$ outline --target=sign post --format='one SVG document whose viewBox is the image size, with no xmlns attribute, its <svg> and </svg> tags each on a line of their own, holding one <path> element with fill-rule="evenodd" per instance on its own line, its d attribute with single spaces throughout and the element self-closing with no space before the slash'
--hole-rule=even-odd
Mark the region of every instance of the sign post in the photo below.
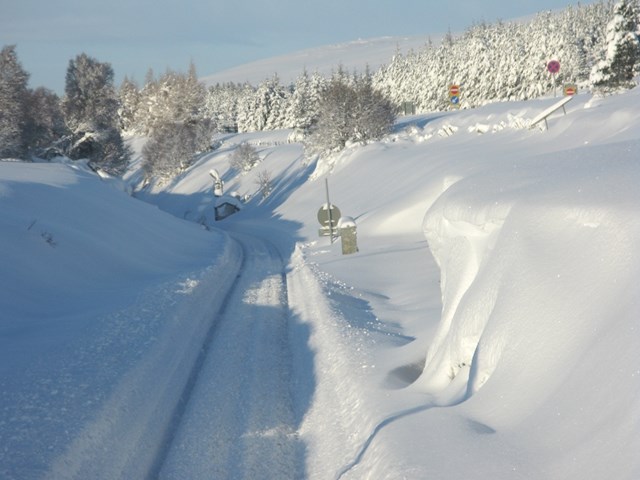
<svg viewBox="0 0 640 480">
<path fill-rule="evenodd" d="M 451 84 L 448 89 L 449 96 L 450 102 L 454 107 L 459 108 L 460 106 L 460 86 L 456 84 Z"/>
<path fill-rule="evenodd" d="M 337 236 L 337 225 L 341 215 L 341 213 L 338 207 L 330 203 L 329 194 L 328 179 L 325 179 L 326 195 L 326 202 L 318 211 L 317 216 L 318 220 L 322 227 L 319 231 L 319 236 L 330 236 L 330 242 L 333 243 L 334 236 Z"/>
<path fill-rule="evenodd" d="M 547 70 L 552 74 L 554 86 L 554 97 L 557 96 L 557 92 L 556 87 L 557 89 L 556 76 L 557 74 L 560 70 L 560 63 L 556 60 L 552 60 L 547 63 Z"/>
</svg>

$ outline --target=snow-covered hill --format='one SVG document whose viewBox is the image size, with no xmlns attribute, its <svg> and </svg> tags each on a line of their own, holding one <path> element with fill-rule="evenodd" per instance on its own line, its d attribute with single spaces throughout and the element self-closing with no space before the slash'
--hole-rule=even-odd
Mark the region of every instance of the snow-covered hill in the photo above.
<svg viewBox="0 0 640 480">
<path fill-rule="evenodd" d="M 405 54 L 412 50 L 418 50 L 425 46 L 429 37 L 425 36 L 413 36 L 411 37 L 386 37 L 367 39 L 362 39 L 350 42 L 308 49 L 281 56 L 253 62 L 202 77 L 201 79 L 205 84 L 210 85 L 229 83 L 242 83 L 247 82 L 252 85 L 257 85 L 276 74 L 284 85 L 292 84 L 305 70 L 309 73 L 317 72 L 327 77 L 341 66 L 348 72 L 365 72 L 367 67 L 376 72 L 382 65 L 388 65 L 396 52 Z M 433 41 L 439 41 L 441 35 L 431 37 Z"/>
<path fill-rule="evenodd" d="M 266 478 L 294 454 L 292 475 L 311 479 L 418 478 L 637 479 L 640 475 L 640 358 L 639 301 L 634 288 L 640 279 L 640 192 L 640 90 L 600 99 L 581 94 L 549 118 L 549 130 L 527 127 L 531 119 L 559 99 L 551 98 L 400 118 L 394 133 L 379 142 L 352 147 L 321 163 L 306 160 L 301 144 L 287 142 L 288 130 L 220 136 L 217 148 L 169 185 L 131 195 L 74 164 L 0 162 L 0 252 L 0 478 L 17 478 L 140 478 L 151 472 L 166 478 L 196 478 L 213 465 L 223 465 L 220 478 L 249 478 L 259 467 L 212 448 L 220 432 L 237 432 L 244 444 L 274 445 L 273 455 L 261 468 Z M 245 374 L 259 344 L 249 342 L 238 357 L 232 346 L 248 343 L 226 338 L 203 345 L 222 308 L 237 322 L 247 321 L 241 303 L 263 312 L 250 320 L 287 318 L 288 344 L 291 423 L 244 431 L 255 423 L 244 416 L 206 414 L 207 398 L 228 399 L 215 393 L 217 378 L 230 377 L 251 400 L 273 379 L 253 364 L 253 375 Z M 326 185 L 332 202 L 356 221 L 359 253 L 342 255 L 341 242 L 318 236 L 317 212 L 326 201 Z M 263 284 L 247 282 L 246 294 L 229 297 L 243 261 L 242 250 L 264 261 L 264 282 L 277 276 L 276 296 L 265 300 Z M 248 199 L 240 212 L 220 222 L 213 221 L 212 168 L 220 173 L 226 189 Z M 232 150 L 244 140 L 256 146 L 263 160 L 252 172 L 242 176 L 228 167 Z M 210 349 L 231 359 L 220 373 L 199 354 Z M 262 200 L 256 179 L 265 171 L 272 178 L 273 194 Z M 171 424 L 178 411 L 186 420 L 184 430 Z M 193 379 L 194 366 L 203 363 L 205 375 Z M 260 249 L 252 249 L 247 238 L 260 239 Z"/>
</svg>

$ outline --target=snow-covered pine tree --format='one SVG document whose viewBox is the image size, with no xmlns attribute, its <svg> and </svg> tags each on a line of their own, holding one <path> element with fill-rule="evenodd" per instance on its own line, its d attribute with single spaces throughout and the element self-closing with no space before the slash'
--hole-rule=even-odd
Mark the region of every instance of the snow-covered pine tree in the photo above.
<svg viewBox="0 0 640 480">
<path fill-rule="evenodd" d="M 216 130 L 220 132 L 228 132 L 237 131 L 237 126 L 238 104 L 241 94 L 241 84 L 227 83 L 222 85 L 218 84 L 208 88 L 205 100 L 204 111 L 205 116 L 211 119 Z"/>
<path fill-rule="evenodd" d="M 24 129 L 26 122 L 26 107 L 28 74 L 22 67 L 17 57 L 14 45 L 4 46 L 0 52 L 0 158 L 9 157 L 15 157 L 20 158 L 26 154 L 26 148 L 24 134 Z"/>
<path fill-rule="evenodd" d="M 481 23 L 473 26 L 459 38 L 448 34 L 440 45 L 428 44 L 421 50 L 403 55 L 396 54 L 390 64 L 379 70 L 373 77 L 373 84 L 397 105 L 407 101 L 413 102 L 418 112 L 449 109 L 447 87 L 452 83 L 461 84 L 463 106 L 478 106 L 490 101 L 533 98 L 547 93 L 554 88 L 554 80 L 560 81 L 586 82 L 592 62 L 592 52 L 600 48 L 603 40 L 602 31 L 608 20 L 606 16 L 611 9 L 608 3 L 599 2 L 591 5 L 572 7 L 558 13 L 542 12 L 529 22 L 498 22 L 493 24 Z M 558 59 L 562 65 L 561 74 L 554 79 L 545 68 L 550 59 Z"/>
<path fill-rule="evenodd" d="M 286 96 L 287 96 L 285 89 L 281 86 L 278 76 L 274 76 L 262 82 L 251 97 L 247 98 L 242 109 L 242 115 L 238 122 L 239 130 L 244 132 L 253 131 L 271 130 L 281 128 L 284 124 Z"/>
<path fill-rule="evenodd" d="M 305 69 L 303 72 L 296 80 L 292 93 L 288 96 L 285 117 L 285 127 L 294 129 L 298 138 L 300 139 L 307 135 L 317 120 L 319 108 L 320 97 L 325 87 L 325 80 L 317 72 L 310 77 Z"/>
<path fill-rule="evenodd" d="M 149 135 L 155 123 L 160 124 L 161 123 L 157 118 L 161 117 L 157 111 L 158 107 L 159 85 L 151 68 L 146 73 L 144 85 L 139 91 L 139 95 L 138 106 L 134 114 L 133 127 L 136 134 L 143 135 Z"/>
<path fill-rule="evenodd" d="M 119 101 L 120 106 L 118 112 L 120 122 L 120 126 L 123 133 L 132 132 L 130 133 L 135 133 L 136 129 L 136 120 L 138 109 L 140 105 L 141 94 L 137 85 L 134 81 L 125 76 L 118 91 Z"/>
<path fill-rule="evenodd" d="M 638 35 L 638 26 L 640 9 L 637 0 L 621 0 L 614 5 L 613 16 L 607 26 L 606 49 L 604 58 L 593 67 L 590 78 L 591 83 L 594 88 L 602 93 L 607 93 L 621 89 L 627 89 L 635 86 L 634 77 L 637 73 L 637 69 L 640 62 L 640 43 Z"/>
<path fill-rule="evenodd" d="M 236 124 L 239 132 L 243 132 L 252 131 L 256 122 L 253 118 L 255 109 L 254 106 L 254 98 L 256 90 L 253 86 L 248 83 L 245 83 L 238 96 Z"/>
</svg>

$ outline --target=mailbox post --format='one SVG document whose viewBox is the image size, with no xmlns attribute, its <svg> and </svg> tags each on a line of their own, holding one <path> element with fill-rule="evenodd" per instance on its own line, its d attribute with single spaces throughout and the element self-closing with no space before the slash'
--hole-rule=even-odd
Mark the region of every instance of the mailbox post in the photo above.
<svg viewBox="0 0 640 480">
<path fill-rule="evenodd" d="M 339 219 L 338 224 L 338 228 L 341 238 L 342 254 L 352 254 L 358 252 L 356 224 L 354 218 L 346 216 Z"/>
</svg>

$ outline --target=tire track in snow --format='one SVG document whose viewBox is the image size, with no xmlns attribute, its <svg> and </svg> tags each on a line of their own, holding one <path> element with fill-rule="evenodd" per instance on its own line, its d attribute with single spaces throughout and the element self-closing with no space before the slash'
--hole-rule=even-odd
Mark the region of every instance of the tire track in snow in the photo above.
<svg viewBox="0 0 640 480">
<path fill-rule="evenodd" d="M 287 291 L 283 262 L 276 249 L 264 241 L 252 237 L 236 236 L 245 251 L 245 263 L 238 279 L 227 300 L 218 322 L 201 369 L 158 476 L 164 479 L 196 479 L 205 478 L 244 479 L 265 478 L 282 479 L 303 477 L 304 447 L 296 432 L 290 387 L 291 379 L 291 353 L 289 348 Z"/>
</svg>

